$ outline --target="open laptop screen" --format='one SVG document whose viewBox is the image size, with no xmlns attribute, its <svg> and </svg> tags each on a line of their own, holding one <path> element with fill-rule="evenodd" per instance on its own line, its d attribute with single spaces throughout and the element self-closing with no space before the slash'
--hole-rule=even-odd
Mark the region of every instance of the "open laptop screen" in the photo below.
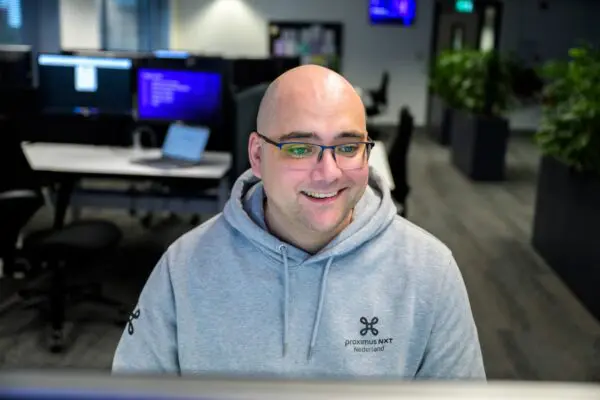
<svg viewBox="0 0 600 400">
<path fill-rule="evenodd" d="M 179 124 L 172 124 L 169 128 L 163 145 L 162 152 L 164 157 L 193 162 L 198 162 L 201 158 L 209 138 L 210 132 L 208 128 L 190 126 Z"/>
</svg>

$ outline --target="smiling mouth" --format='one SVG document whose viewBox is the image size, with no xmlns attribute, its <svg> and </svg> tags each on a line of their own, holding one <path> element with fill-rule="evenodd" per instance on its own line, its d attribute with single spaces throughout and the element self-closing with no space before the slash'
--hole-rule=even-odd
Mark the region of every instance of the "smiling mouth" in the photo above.
<svg viewBox="0 0 600 400">
<path fill-rule="evenodd" d="M 301 192 L 303 195 L 312 200 L 321 201 L 330 201 L 336 199 L 345 189 L 341 189 L 341 190 L 329 192 L 323 192 L 303 191 Z"/>
</svg>

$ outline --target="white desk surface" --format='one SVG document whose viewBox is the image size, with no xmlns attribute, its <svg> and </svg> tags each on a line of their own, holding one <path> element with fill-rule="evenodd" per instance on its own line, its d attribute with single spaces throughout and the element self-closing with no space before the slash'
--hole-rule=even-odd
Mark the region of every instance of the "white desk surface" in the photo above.
<svg viewBox="0 0 600 400">
<path fill-rule="evenodd" d="M 369 164 L 374 170 L 380 174 L 391 190 L 395 189 L 395 185 L 388 160 L 387 150 L 384 142 L 380 141 L 375 141 L 375 145 L 372 150 L 369 160 Z"/>
<path fill-rule="evenodd" d="M 147 149 L 135 151 L 131 148 L 87 145 L 50 143 L 28 143 L 24 142 L 22 147 L 32 169 L 37 171 L 107 175 L 160 177 L 211 179 L 220 179 L 224 177 L 231 167 L 231 154 L 224 152 L 205 152 L 203 158 L 206 164 L 185 168 L 160 168 L 132 163 L 133 159 L 160 156 L 160 149 Z"/>
</svg>

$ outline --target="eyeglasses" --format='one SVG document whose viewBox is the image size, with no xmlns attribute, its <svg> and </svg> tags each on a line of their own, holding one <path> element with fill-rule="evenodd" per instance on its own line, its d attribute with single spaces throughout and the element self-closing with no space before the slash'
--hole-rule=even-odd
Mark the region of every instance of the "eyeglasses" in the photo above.
<svg viewBox="0 0 600 400">
<path fill-rule="evenodd" d="M 287 168 L 299 170 L 307 170 L 313 168 L 316 164 L 322 160 L 325 149 L 331 149 L 333 157 L 338 167 L 343 170 L 351 170 L 364 168 L 369 158 L 371 150 L 376 143 L 370 141 L 348 142 L 335 145 L 323 145 L 301 142 L 276 142 L 257 132 L 258 136 L 268 143 L 278 148 L 281 159 Z"/>
</svg>

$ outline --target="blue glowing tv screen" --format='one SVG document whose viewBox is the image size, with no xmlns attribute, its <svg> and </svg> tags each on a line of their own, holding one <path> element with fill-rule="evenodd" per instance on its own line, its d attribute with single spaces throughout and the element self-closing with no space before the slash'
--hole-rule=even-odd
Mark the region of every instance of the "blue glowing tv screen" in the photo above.
<svg viewBox="0 0 600 400">
<path fill-rule="evenodd" d="M 369 14 L 371 23 L 376 24 L 392 24 L 409 26 L 414 24 L 416 16 L 416 0 L 370 0 L 369 9 Z"/>
<path fill-rule="evenodd" d="M 138 92 L 137 105 L 137 112 L 139 120 L 154 120 L 194 122 L 210 125 L 218 122 L 221 114 L 222 102 L 221 93 L 222 87 L 221 74 L 214 72 L 179 70 L 139 68 L 137 75 Z"/>
</svg>

